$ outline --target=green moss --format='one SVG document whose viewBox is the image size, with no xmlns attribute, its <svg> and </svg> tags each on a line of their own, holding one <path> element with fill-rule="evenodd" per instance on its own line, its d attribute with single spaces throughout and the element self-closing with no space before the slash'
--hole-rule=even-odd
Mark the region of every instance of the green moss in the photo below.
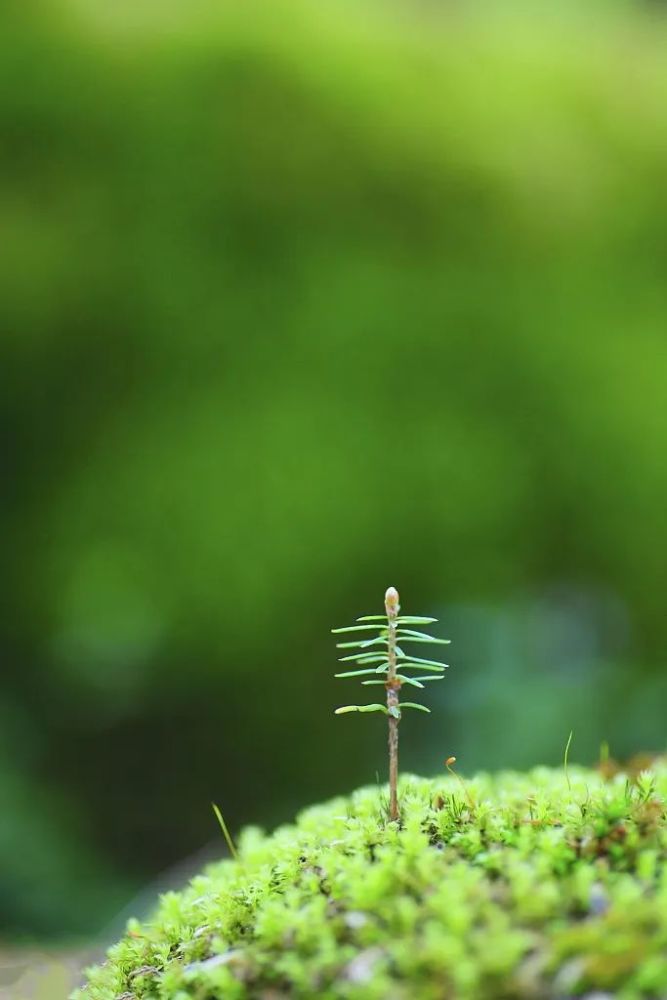
<svg viewBox="0 0 667 1000">
<path fill-rule="evenodd" d="M 301 813 L 295 825 L 280 828 L 270 837 L 253 828 L 242 834 L 239 860 L 216 863 L 181 892 L 164 895 L 154 919 L 144 925 L 132 922 L 123 941 L 111 948 L 106 964 L 89 972 L 88 985 L 75 996 L 89 1000 L 256 998 L 308 997 L 412 1000 L 416 998 L 567 997 L 608 990 L 625 999 L 667 996 L 667 894 L 665 802 L 667 798 L 667 764 L 660 762 L 633 781 L 620 774 L 608 782 L 595 772 L 570 767 L 569 785 L 563 772 L 539 768 L 527 774 L 480 775 L 467 784 L 468 799 L 452 776 L 430 780 L 406 776 L 401 783 L 402 824 L 386 823 L 382 790 L 369 787 Z"/>
</svg>

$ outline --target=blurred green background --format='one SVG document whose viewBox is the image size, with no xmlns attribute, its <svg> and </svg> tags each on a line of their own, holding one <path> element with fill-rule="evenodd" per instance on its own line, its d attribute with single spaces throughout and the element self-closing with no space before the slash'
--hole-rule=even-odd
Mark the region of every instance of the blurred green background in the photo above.
<svg viewBox="0 0 667 1000">
<path fill-rule="evenodd" d="M 667 486 L 667 76 L 664 22 L 650 6 L 596 2 L 586 7 L 460 3 L 133 2 L 4 0 L 0 38 L 0 303 L 2 311 L 3 553 L 2 684 L 0 698 L 0 934 L 3 940 L 97 934 L 146 886 L 184 859 L 224 850 L 209 804 L 218 801 L 230 825 L 279 823 L 308 802 L 385 776 L 385 731 L 376 717 L 333 717 L 333 707 L 359 694 L 354 681 L 338 681 L 331 627 L 379 610 L 386 585 L 398 586 L 406 613 L 435 614 L 452 642 L 447 681 L 428 690 L 433 715 L 404 720 L 402 767 L 436 774 L 452 752 L 463 770 L 560 762 L 570 728 L 573 759 L 593 762 L 604 739 L 618 757 L 665 746 Z"/>
</svg>

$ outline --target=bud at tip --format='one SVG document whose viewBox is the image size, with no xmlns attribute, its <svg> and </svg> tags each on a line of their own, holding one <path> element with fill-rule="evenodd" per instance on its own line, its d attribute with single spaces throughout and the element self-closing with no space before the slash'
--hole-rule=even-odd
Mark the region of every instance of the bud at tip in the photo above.
<svg viewBox="0 0 667 1000">
<path fill-rule="evenodd" d="M 449 756 L 445 762 L 445 765 L 448 767 L 455 763 L 457 758 L 454 756 Z"/>
<path fill-rule="evenodd" d="M 398 612 L 399 606 L 399 594 L 395 587 L 390 587 L 386 590 L 385 597 L 385 607 L 388 615 L 394 615 Z"/>
</svg>

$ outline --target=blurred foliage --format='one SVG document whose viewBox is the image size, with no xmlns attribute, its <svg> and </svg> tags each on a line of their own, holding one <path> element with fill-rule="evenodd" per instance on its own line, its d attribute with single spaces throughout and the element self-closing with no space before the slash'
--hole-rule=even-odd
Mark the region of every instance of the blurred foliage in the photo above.
<svg viewBox="0 0 667 1000">
<path fill-rule="evenodd" d="M 667 119 L 664 23 L 625 5 L 595 4 L 584 13 L 452 4 L 240 4 L 13 0 L 3 5 L 0 45 L 2 369 L 4 604 L 0 753 L 2 919 L 6 934 L 92 931 L 144 880 L 217 835 L 208 802 L 219 801 L 230 824 L 286 818 L 297 805 L 373 778 L 358 762 L 384 769 L 384 727 L 335 721 L 331 627 L 378 605 L 387 584 L 399 586 L 405 609 L 435 613 L 453 639 L 450 673 L 428 722 L 403 727 L 404 766 L 433 772 L 454 751 L 462 768 L 559 761 L 569 729 L 576 728 L 572 756 L 592 759 L 604 737 L 617 755 L 663 744 L 666 507 Z"/>
</svg>

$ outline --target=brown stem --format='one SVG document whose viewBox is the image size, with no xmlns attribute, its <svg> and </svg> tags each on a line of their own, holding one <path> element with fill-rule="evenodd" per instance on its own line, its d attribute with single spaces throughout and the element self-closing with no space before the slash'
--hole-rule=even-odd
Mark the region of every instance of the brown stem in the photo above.
<svg viewBox="0 0 667 1000">
<path fill-rule="evenodd" d="M 387 655 L 388 665 L 386 686 L 387 692 L 388 723 L 389 781 L 390 794 L 389 815 L 390 820 L 399 820 L 399 812 L 397 786 L 398 780 L 398 729 L 400 718 L 393 714 L 398 710 L 401 681 L 397 678 L 396 647 L 396 620 L 399 609 L 399 596 L 395 588 L 391 587 L 387 591 L 385 597 L 385 605 L 388 621 Z"/>
</svg>

